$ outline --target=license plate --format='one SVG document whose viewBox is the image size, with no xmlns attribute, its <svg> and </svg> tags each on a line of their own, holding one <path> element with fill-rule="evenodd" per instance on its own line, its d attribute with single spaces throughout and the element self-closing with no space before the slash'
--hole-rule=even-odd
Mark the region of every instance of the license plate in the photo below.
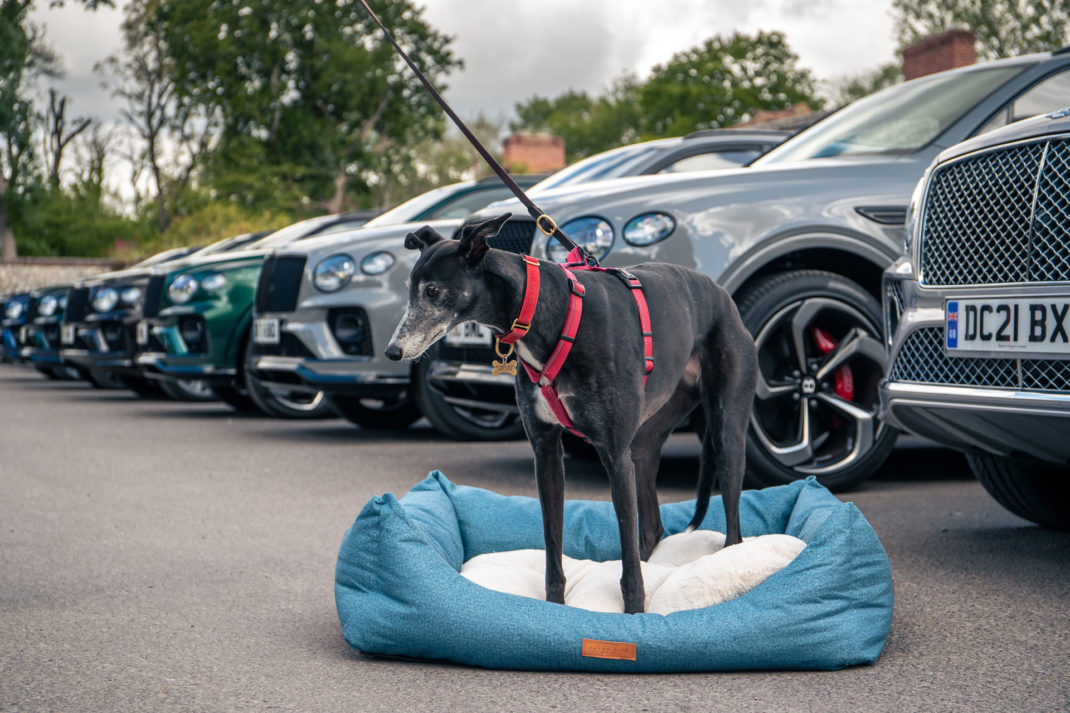
<svg viewBox="0 0 1070 713">
<path fill-rule="evenodd" d="M 280 340 L 279 331 L 279 320 L 275 318 L 259 318 L 254 321 L 253 330 L 253 337 L 255 343 L 262 344 L 278 344 Z"/>
<path fill-rule="evenodd" d="M 136 341 L 138 345 L 147 345 L 149 341 L 149 324 L 145 321 L 139 321 L 136 326 Z"/>
<path fill-rule="evenodd" d="M 61 342 L 65 345 L 70 345 L 75 343 L 75 324 L 63 324 L 61 330 Z"/>
<path fill-rule="evenodd" d="M 980 353 L 996 354 L 1019 353 L 1029 355 L 1047 355 L 1070 359 L 1070 297 L 1054 297 L 948 300 L 945 304 L 945 345 L 949 354 Z"/>
<path fill-rule="evenodd" d="M 473 322 L 466 322 L 455 327 L 448 332 L 445 338 L 446 344 L 450 346 L 490 346 L 492 339 L 492 334 L 489 329 Z"/>
</svg>

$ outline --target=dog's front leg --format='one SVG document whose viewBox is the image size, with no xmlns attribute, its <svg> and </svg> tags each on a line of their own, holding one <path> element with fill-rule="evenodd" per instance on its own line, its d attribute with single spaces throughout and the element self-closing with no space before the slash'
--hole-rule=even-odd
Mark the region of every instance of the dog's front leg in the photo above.
<svg viewBox="0 0 1070 713">
<path fill-rule="evenodd" d="M 546 601 L 564 604 L 565 579 L 562 561 L 564 492 L 564 465 L 560 429 L 540 423 L 533 428 L 529 427 L 529 434 L 535 457 L 535 474 L 542 515 L 546 558 L 545 577 Z"/>
<path fill-rule="evenodd" d="M 625 449 L 620 453 L 599 449 L 599 455 L 607 472 L 611 487 L 611 497 L 618 523 L 622 560 L 622 577 L 620 582 L 626 613 L 640 613 L 644 611 L 644 586 L 640 564 L 638 532 L 636 478 L 634 464 L 629 450 Z"/>
</svg>

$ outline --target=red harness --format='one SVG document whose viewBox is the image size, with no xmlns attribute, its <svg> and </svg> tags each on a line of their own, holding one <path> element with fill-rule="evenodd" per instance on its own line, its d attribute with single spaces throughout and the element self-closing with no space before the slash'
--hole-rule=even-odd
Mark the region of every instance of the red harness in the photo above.
<svg viewBox="0 0 1070 713">
<path fill-rule="evenodd" d="M 637 307 L 644 349 L 644 386 L 654 366 L 652 332 L 649 312 L 640 281 L 635 276 L 623 269 L 592 267 L 582 261 L 576 250 L 568 255 L 568 262 L 561 266 L 569 280 L 570 296 L 564 326 L 558 341 L 542 370 L 538 371 L 522 359 L 521 363 L 532 382 L 538 384 L 544 397 L 561 425 L 576 437 L 585 438 L 584 434 L 575 427 L 564 408 L 554 383 L 570 352 L 581 320 L 583 300 L 585 293 L 584 287 L 576 278 L 572 270 L 590 270 L 610 273 L 621 279 L 630 290 Z M 526 335 L 531 325 L 539 295 L 540 276 L 539 261 L 525 254 L 526 276 L 525 291 L 520 311 L 509 332 L 498 339 L 500 343 L 511 345 Z"/>
</svg>

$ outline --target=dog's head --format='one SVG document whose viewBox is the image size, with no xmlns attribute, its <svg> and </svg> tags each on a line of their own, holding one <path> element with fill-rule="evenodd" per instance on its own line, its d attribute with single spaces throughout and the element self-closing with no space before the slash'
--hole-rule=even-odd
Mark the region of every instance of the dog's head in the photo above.
<svg viewBox="0 0 1070 713">
<path fill-rule="evenodd" d="M 405 248 L 421 250 L 421 254 L 409 277 L 409 299 L 407 308 L 384 353 L 392 360 L 416 359 L 454 326 L 477 318 L 476 310 L 485 294 L 483 261 L 488 249 L 487 240 L 495 235 L 512 214 L 507 213 L 480 223 L 466 226 L 458 240 L 448 240 L 427 225 L 408 234 L 405 240 Z"/>
</svg>

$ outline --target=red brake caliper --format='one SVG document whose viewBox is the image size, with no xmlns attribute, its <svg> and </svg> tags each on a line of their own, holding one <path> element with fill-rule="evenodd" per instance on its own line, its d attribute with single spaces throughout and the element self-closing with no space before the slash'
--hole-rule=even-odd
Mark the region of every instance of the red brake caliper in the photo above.
<svg viewBox="0 0 1070 713">
<path fill-rule="evenodd" d="M 848 401 L 853 401 L 854 391 L 853 374 L 849 365 L 845 365 L 834 371 L 835 393 L 842 398 Z M 819 327 L 814 326 L 813 335 L 816 346 L 823 356 L 832 352 L 839 343 L 829 333 Z"/>
</svg>

